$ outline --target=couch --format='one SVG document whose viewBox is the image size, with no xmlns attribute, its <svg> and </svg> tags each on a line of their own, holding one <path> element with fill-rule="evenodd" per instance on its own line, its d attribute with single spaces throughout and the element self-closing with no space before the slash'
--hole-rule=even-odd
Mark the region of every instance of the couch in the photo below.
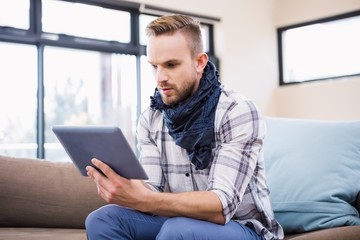
<svg viewBox="0 0 360 240">
<path fill-rule="evenodd" d="M 360 240 L 360 220 L 359 216 L 360 206 L 360 122 L 331 122 L 295 119 L 273 118 L 267 118 L 268 133 L 264 143 L 264 148 L 270 193 L 276 218 L 283 226 L 286 234 L 285 239 L 300 240 Z M 81 176 L 78 171 L 71 162 L 53 162 L 48 160 L 20 158 L 0 155 L 0 240 L 43 240 L 47 239 L 56 240 L 86 240 L 84 222 L 88 213 L 106 203 L 97 195 L 96 186 L 89 178 Z"/>
<path fill-rule="evenodd" d="M 6 240 L 86 240 L 84 221 L 87 215 L 93 210 L 105 204 L 105 202 L 98 196 L 96 187 L 91 179 L 81 175 L 71 162 L 53 162 L 48 160 L 19 158 L 3 156 L 0 156 L 0 240 Z"/>
</svg>

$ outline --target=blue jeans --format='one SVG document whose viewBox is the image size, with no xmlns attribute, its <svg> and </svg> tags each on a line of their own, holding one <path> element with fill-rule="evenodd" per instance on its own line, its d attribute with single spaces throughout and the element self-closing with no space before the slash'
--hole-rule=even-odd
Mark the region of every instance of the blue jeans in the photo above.
<svg viewBox="0 0 360 240">
<path fill-rule="evenodd" d="M 220 240 L 218 239 L 227 240 L 262 240 L 262 237 L 258 235 L 251 229 L 235 221 L 231 221 L 225 225 L 221 225 L 209 222 L 183 217 L 178 217 L 168 218 L 146 214 L 116 205 L 106 205 L 92 212 L 87 218 L 85 223 L 86 227 L 87 236 L 89 240 L 97 240 L 114 239 L 119 240 L 123 239 L 134 240 L 192 240 Z"/>
</svg>

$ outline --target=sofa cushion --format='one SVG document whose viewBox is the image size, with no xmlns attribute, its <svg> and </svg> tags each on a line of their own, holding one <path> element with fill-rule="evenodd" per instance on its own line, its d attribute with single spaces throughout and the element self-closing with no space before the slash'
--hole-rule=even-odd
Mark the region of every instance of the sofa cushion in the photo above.
<svg viewBox="0 0 360 240">
<path fill-rule="evenodd" d="M 67 162 L 54 162 L 37 159 L 16 158 L 0 156 L 0 213 L 0 227 L 43 227 L 66 228 L 84 228 L 84 222 L 87 215 L 93 210 L 105 204 L 105 202 L 97 194 L 96 186 L 93 181 L 89 178 L 81 176 L 78 170 L 74 167 L 73 163 Z"/>
<path fill-rule="evenodd" d="M 87 240 L 85 229 L 72 229 L 50 228 L 0 228 L 0 239 L 3 240 L 60 240 Z"/>
<path fill-rule="evenodd" d="M 355 207 L 356 197 L 360 189 L 360 122 L 337 122 L 278 118 L 267 118 L 268 133 L 264 143 L 264 149 L 268 180 L 274 212 L 277 219 L 283 227 L 285 232 L 301 232 L 347 225 L 360 225 L 359 214 Z"/>
<path fill-rule="evenodd" d="M 360 226 L 345 226 L 343 227 L 338 227 L 327 229 L 319 230 L 311 232 L 296 234 L 286 235 L 284 239 L 285 240 L 339 240 L 359 240 L 360 232 Z"/>
</svg>

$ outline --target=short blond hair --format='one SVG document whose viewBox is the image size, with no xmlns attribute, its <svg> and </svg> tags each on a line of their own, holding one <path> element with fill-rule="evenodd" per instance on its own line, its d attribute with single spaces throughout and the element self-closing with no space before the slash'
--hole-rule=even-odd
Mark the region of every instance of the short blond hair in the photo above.
<svg viewBox="0 0 360 240">
<path fill-rule="evenodd" d="M 200 23 L 199 21 L 189 16 L 177 14 L 175 15 L 170 15 L 159 17 L 148 24 L 145 30 L 148 37 L 153 36 L 157 36 L 165 34 L 172 34 L 178 31 L 182 32 L 188 39 L 189 48 L 193 57 L 197 56 L 198 54 L 203 52 L 204 50 L 203 42 L 202 37 Z"/>
</svg>

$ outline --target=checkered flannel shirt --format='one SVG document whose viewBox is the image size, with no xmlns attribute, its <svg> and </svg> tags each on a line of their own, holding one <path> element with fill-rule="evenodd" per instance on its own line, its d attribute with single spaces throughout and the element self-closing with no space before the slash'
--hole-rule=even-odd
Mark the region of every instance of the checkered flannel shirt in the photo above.
<svg viewBox="0 0 360 240">
<path fill-rule="evenodd" d="M 275 219 L 269 197 L 269 191 L 266 184 L 264 158 L 262 148 L 263 141 L 266 131 L 266 126 L 254 103 L 240 94 L 227 90 L 222 85 L 222 92 L 217 107 L 215 119 L 215 147 L 213 151 L 213 158 L 207 169 L 199 170 L 190 162 L 186 150 L 176 145 L 169 134 L 160 111 L 154 111 L 149 108 L 143 112 L 139 119 L 137 132 L 138 146 L 141 153 L 140 160 L 149 177 L 148 183 L 155 191 L 166 192 L 181 192 L 206 190 L 215 192 L 221 201 L 226 222 L 233 220 L 250 227 L 266 239 L 283 239 L 283 229 Z"/>
</svg>

